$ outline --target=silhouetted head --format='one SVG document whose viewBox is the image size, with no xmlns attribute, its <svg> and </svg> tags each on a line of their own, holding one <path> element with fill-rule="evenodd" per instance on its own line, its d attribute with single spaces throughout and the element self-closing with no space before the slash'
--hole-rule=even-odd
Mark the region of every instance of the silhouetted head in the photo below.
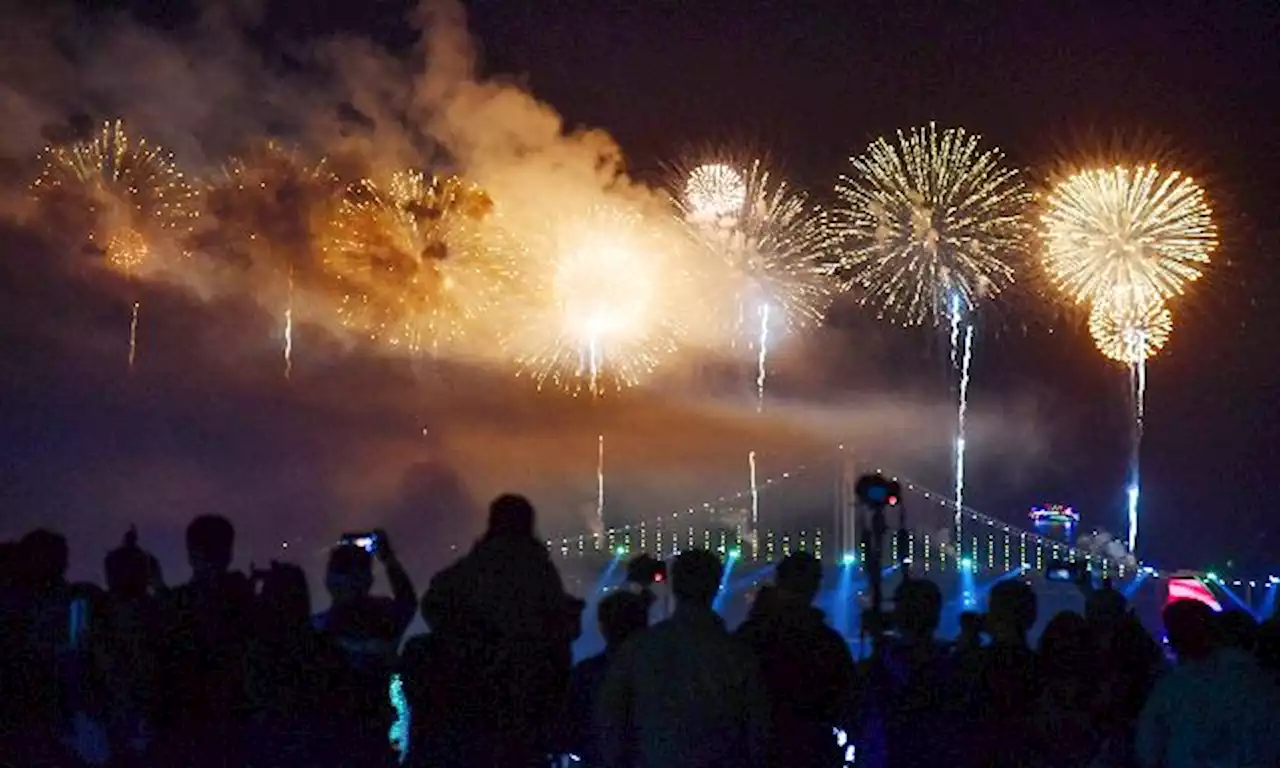
<svg viewBox="0 0 1280 768">
<path fill-rule="evenodd" d="M 806 552 L 795 552 L 785 557 L 776 568 L 774 581 L 776 588 L 786 594 L 809 603 L 815 598 L 821 586 L 823 574 L 821 564 L 815 557 Z"/>
<path fill-rule="evenodd" d="M 1037 597 L 1029 585 L 1018 579 L 1009 579 L 995 584 L 991 589 L 988 600 L 988 628 L 994 640 L 1006 642 L 1019 641 L 1025 644 L 1026 635 L 1035 623 L 1037 616 Z"/>
<path fill-rule="evenodd" d="M 1237 609 L 1223 611 L 1216 615 L 1217 638 L 1222 645 L 1246 651 L 1252 653 L 1256 646 L 1259 627 L 1258 622 L 1248 612 Z"/>
<path fill-rule="evenodd" d="M 679 603 L 693 606 L 710 607 L 718 591 L 723 569 L 720 559 L 712 553 L 702 549 L 692 549 L 681 553 L 674 560 L 671 570 L 672 592 Z"/>
<path fill-rule="evenodd" d="M 597 605 L 597 617 L 601 632 L 608 647 L 613 648 L 618 646 L 634 635 L 647 627 L 650 601 L 644 593 L 636 593 L 624 590 L 613 591 Z"/>
<path fill-rule="evenodd" d="M 971 639 L 979 637 L 983 630 L 983 618 L 982 614 L 972 611 L 963 611 L 959 617 L 959 625 L 961 637 L 967 639 Z"/>
<path fill-rule="evenodd" d="M 1039 654 L 1049 672 L 1077 672 L 1086 668 L 1090 661 L 1092 652 L 1092 641 L 1088 624 L 1083 616 L 1072 611 L 1061 611 L 1050 620 L 1041 636 L 1039 644 Z"/>
<path fill-rule="evenodd" d="M 1127 601 L 1122 593 L 1109 587 L 1092 591 L 1086 601 L 1085 612 L 1085 617 L 1093 627 L 1093 631 L 1112 631 L 1127 613 Z"/>
<path fill-rule="evenodd" d="M 1179 600 L 1169 604 L 1164 608 L 1162 616 L 1169 642 L 1180 660 L 1192 660 L 1206 658 L 1213 649 L 1214 618 L 1212 609 L 1200 601 L 1194 600 Z"/>
<path fill-rule="evenodd" d="M 67 541 L 62 535 L 43 529 L 37 529 L 26 534 L 19 543 L 25 578 L 32 586 L 43 587 L 63 582 L 67 571 L 69 555 Z"/>
<path fill-rule="evenodd" d="M 942 595 L 938 586 L 932 581 L 913 578 L 902 582 L 894 592 L 894 617 L 896 626 L 904 636 L 919 638 L 931 638 L 939 626 L 942 604 Z"/>
<path fill-rule="evenodd" d="M 373 587 L 372 555 L 362 547 L 351 544 L 343 544 L 331 549 L 326 573 L 326 587 L 334 603 L 341 603 L 367 596 Z"/>
<path fill-rule="evenodd" d="M 530 538 L 535 536 L 535 511 L 528 499 L 523 496 L 512 494 L 503 494 L 494 499 L 490 504 L 488 526 L 485 538 Z"/>
<path fill-rule="evenodd" d="M 263 580 L 258 603 L 266 620 L 272 625 L 288 628 L 299 627 L 306 624 L 311 614 L 310 594 L 305 572 L 298 565 L 273 561 Z"/>
<path fill-rule="evenodd" d="M 217 515 L 202 515 L 193 520 L 186 529 L 186 543 L 189 563 L 196 578 L 204 578 L 221 575 L 229 569 L 233 556 L 235 533 L 232 523 L 224 517 Z"/>
<path fill-rule="evenodd" d="M 111 594 L 119 597 L 130 598 L 141 597 L 147 593 L 154 566 L 152 557 L 137 546 L 137 536 L 135 531 L 131 530 L 126 534 L 122 546 L 109 552 L 104 561 L 104 567 L 108 589 Z"/>
</svg>

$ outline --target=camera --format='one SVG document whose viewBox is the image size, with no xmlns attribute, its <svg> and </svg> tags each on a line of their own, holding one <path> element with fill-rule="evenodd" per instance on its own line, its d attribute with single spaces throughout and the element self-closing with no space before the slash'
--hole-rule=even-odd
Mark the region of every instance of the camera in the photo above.
<svg viewBox="0 0 1280 768">
<path fill-rule="evenodd" d="M 855 487 L 855 492 L 859 500 L 871 507 L 878 508 L 897 505 L 902 496 L 901 487 L 897 481 L 887 479 L 879 474 L 869 474 L 859 478 Z"/>
<path fill-rule="evenodd" d="M 339 540 L 339 545 L 350 546 L 357 546 L 372 554 L 376 552 L 378 548 L 378 538 L 376 534 L 371 532 L 354 532 L 344 533 Z"/>
</svg>

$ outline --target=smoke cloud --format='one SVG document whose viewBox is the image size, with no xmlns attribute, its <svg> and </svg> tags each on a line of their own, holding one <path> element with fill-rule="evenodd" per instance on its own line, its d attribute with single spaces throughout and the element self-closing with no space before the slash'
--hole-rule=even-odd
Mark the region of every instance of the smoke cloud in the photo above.
<svg viewBox="0 0 1280 768">
<path fill-rule="evenodd" d="M 605 436 L 607 514 L 632 519 L 744 488 L 747 450 L 757 450 L 766 476 L 826 457 L 842 442 L 888 466 L 919 465 L 946 453 L 953 414 L 941 397 L 885 394 L 871 339 L 858 339 L 863 375 L 848 370 L 849 339 L 828 332 L 780 354 L 779 397 L 760 416 L 742 386 L 727 393 L 719 379 L 747 380 L 738 362 L 708 353 L 721 339 L 700 323 L 684 360 L 643 388 L 598 399 L 538 390 L 486 348 L 440 357 L 394 353 L 346 332 L 332 310 L 340 287 L 319 268 L 319 239 L 331 199 L 354 181 L 408 168 L 459 174 L 486 189 L 514 235 L 537 242 L 551 223 L 591 207 L 622 207 L 679 242 L 664 194 L 628 178 L 619 145 L 599 129 L 569 130 L 555 109 L 511 82 L 485 77 L 459 2 L 426 0 L 408 20 L 421 34 L 411 56 L 397 56 L 369 40 L 336 36 L 265 55 L 255 38 L 262 10 L 252 3 L 225 4 L 172 34 L 108 13 L 90 25 L 69 23 L 62 11 L 28 8 L 0 30 L 0 167 L 4 168 L 0 339 L 8 351 L 0 377 L 18 420 L 0 432 L 6 444 L 25 447 L 0 468 L 7 514 L 0 535 L 44 524 L 70 532 L 80 575 L 94 575 L 96 558 L 128 523 L 138 522 L 163 552 L 167 571 L 181 575 L 180 530 L 195 513 L 229 513 L 242 528 L 241 558 L 261 563 L 288 545 L 312 559 L 341 530 L 387 524 L 408 552 L 436 559 L 477 530 L 486 499 L 503 490 L 524 490 L 539 504 L 547 534 L 581 531 L 595 506 L 597 439 Z M 106 270 L 78 233 L 56 225 L 27 193 L 44 145 L 82 139 L 103 121 L 118 118 L 167 149 L 203 193 L 231 156 L 251 156 L 269 138 L 297 151 L 288 190 L 223 209 L 206 193 L 187 255 L 169 255 L 154 280 L 132 280 Z M 1026 461 L 1036 457 L 1040 442 L 1025 412 L 977 412 L 971 415 L 971 454 Z M 672 303 L 714 312 L 715 271 L 694 271 Z M 124 363 L 131 303 L 140 304 L 139 361 L 131 374 Z M 282 308 L 292 308 L 294 365 L 289 379 L 282 377 Z"/>
</svg>

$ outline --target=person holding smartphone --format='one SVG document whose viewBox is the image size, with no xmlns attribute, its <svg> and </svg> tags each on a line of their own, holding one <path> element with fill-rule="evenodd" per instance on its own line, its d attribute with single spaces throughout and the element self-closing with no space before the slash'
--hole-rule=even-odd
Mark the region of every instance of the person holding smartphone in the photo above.
<svg viewBox="0 0 1280 768">
<path fill-rule="evenodd" d="M 320 634 L 332 661 L 328 665 L 333 676 L 328 688 L 333 700 L 328 708 L 335 720 L 326 730 L 332 741 L 330 754 L 341 754 L 364 765 L 378 765 L 391 756 L 386 733 L 395 718 L 387 694 L 401 639 L 415 615 L 418 600 L 412 582 L 397 559 L 386 531 L 377 530 L 363 534 L 348 535 L 330 552 L 325 584 L 332 600 L 329 609 L 313 617 L 312 625 Z M 392 597 L 372 595 L 374 559 L 383 564 L 392 592 Z"/>
</svg>

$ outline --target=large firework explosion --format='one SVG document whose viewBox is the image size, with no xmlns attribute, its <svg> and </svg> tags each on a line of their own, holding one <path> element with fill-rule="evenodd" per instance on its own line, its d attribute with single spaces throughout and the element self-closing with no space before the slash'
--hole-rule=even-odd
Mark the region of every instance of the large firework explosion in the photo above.
<svg viewBox="0 0 1280 768">
<path fill-rule="evenodd" d="M 1166 344 L 1173 325 L 1167 302 L 1183 293 L 1187 284 L 1198 279 L 1216 247 L 1216 230 L 1204 191 L 1193 180 L 1176 171 L 1165 173 L 1153 165 L 1084 169 L 1057 182 L 1045 199 L 1042 217 L 1045 269 L 1057 288 L 1072 301 L 1091 305 L 1089 327 L 1097 348 L 1107 357 L 1128 365 L 1132 427 L 1127 510 L 1129 551 L 1136 549 L 1139 524 L 1140 456 L 1145 416 L 1146 362 Z"/>
<path fill-rule="evenodd" d="M 1145 306 L 1153 299 L 1167 300 L 1182 293 L 1187 283 L 1198 279 L 1216 247 L 1216 230 L 1204 191 L 1193 180 L 1175 171 L 1163 173 L 1155 165 L 1083 170 L 1057 183 L 1045 199 L 1042 217 L 1045 267 L 1056 286 L 1074 302 L 1093 304 L 1111 301 L 1118 289 Z"/>
<path fill-rule="evenodd" d="M 134 139 L 119 120 L 105 123 L 94 138 L 69 145 L 48 147 L 43 155 L 44 169 L 31 188 L 42 202 L 62 201 L 84 206 L 90 216 L 86 238 L 104 253 L 107 266 L 130 277 L 151 269 L 162 252 L 182 252 L 182 239 L 190 234 L 198 214 L 193 190 L 166 151 L 142 138 Z"/>
<path fill-rule="evenodd" d="M 508 342 L 524 373 L 532 377 L 540 387 L 551 385 L 576 395 L 586 393 L 595 396 L 636 385 L 677 349 L 687 329 L 684 321 L 690 311 L 681 301 L 689 293 L 682 287 L 688 277 L 676 254 L 683 246 L 667 236 L 666 227 L 649 225 L 640 213 L 618 205 L 602 205 L 552 221 L 535 249 L 548 266 L 537 304 Z"/>
<path fill-rule="evenodd" d="M 461 344 L 499 303 L 510 299 L 519 263 L 519 250 L 496 221 L 492 201 L 483 190 L 455 176 L 431 177 L 415 170 L 394 173 L 384 185 L 368 179 L 359 183 L 340 201 L 321 239 L 325 266 L 345 287 L 339 310 L 344 327 L 386 344 L 414 352 L 428 348 L 434 351 Z"/>
<path fill-rule="evenodd" d="M 933 124 L 897 134 L 896 144 L 882 137 L 873 142 L 863 155 L 851 159 L 851 173 L 840 177 L 835 188 L 839 203 L 832 212 L 833 230 L 843 249 L 838 269 L 847 289 L 855 289 L 864 304 L 875 307 L 880 317 L 908 325 L 949 322 L 956 301 L 966 313 L 984 299 L 995 295 L 1015 279 L 1011 258 L 1024 250 L 1029 229 L 1022 214 L 1030 198 L 1016 171 L 1003 166 L 1003 154 L 997 149 L 981 149 L 981 138 L 960 128 L 939 130 Z"/>
</svg>

